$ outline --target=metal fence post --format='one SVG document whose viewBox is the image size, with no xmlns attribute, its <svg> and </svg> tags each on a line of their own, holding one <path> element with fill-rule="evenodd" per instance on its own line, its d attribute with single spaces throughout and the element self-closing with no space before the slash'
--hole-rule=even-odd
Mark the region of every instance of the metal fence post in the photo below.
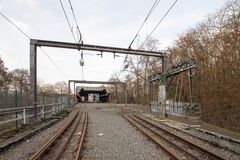
<svg viewBox="0 0 240 160">
<path fill-rule="evenodd" d="M 55 114 L 55 105 L 53 105 L 52 108 L 52 114 Z"/>
<path fill-rule="evenodd" d="M 26 108 L 23 108 L 23 123 L 26 124 Z"/>
<path fill-rule="evenodd" d="M 40 117 L 45 118 L 45 109 L 44 104 L 41 109 L 41 114 L 42 116 Z"/>
<path fill-rule="evenodd" d="M 70 81 L 68 79 L 68 99 L 67 106 L 70 107 L 70 91 L 71 93 L 70 86 Z"/>
<path fill-rule="evenodd" d="M 15 107 L 18 107 L 18 97 L 17 88 L 15 91 Z M 18 119 L 18 112 L 15 113 L 16 123 L 16 128 L 18 128 L 18 122 L 17 117 Z"/>
</svg>

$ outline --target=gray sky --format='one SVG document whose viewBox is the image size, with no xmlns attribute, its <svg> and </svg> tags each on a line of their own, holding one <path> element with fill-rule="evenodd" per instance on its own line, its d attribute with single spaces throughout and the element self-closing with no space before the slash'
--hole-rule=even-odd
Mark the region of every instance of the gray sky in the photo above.
<svg viewBox="0 0 240 160">
<path fill-rule="evenodd" d="M 72 0 L 73 5 L 80 29 L 83 36 L 84 43 L 89 44 L 123 47 L 127 48 L 155 0 Z M 0 0 L 0 11 L 6 15 L 32 38 L 41 39 L 74 42 L 62 10 L 59 0 Z M 208 14 L 212 13 L 223 6 L 228 0 L 179 0 L 170 13 L 157 29 L 152 36 L 160 41 L 159 49 L 163 50 L 173 42 L 176 37 L 188 29 L 205 19 Z M 6 66 L 11 70 L 17 68 L 24 68 L 29 69 L 29 40 L 4 19 L 0 15 L 0 55 L 4 61 Z M 114 60 L 112 54 L 105 53 L 103 57 L 91 55 L 84 55 L 85 66 L 84 67 L 84 80 L 108 80 L 111 74 L 121 69 L 124 57 L 119 57 Z M 48 54 L 63 71 L 69 79 L 77 79 L 81 80 L 82 76 L 81 68 L 79 64 L 80 54 L 74 50 L 48 48 L 44 48 Z M 48 83 L 53 83 L 57 81 L 68 80 L 56 68 L 42 51 L 38 49 L 38 77 Z M 161 0 L 157 7 L 152 14 L 140 33 L 140 37 L 139 42 L 143 41 L 147 34 L 149 34 L 174 1 L 175 0 Z M 67 0 L 62 0 L 64 4 L 72 24 L 73 20 Z M 137 39 L 132 48 L 137 48 Z M 91 53 L 87 51 L 83 53 Z"/>
</svg>

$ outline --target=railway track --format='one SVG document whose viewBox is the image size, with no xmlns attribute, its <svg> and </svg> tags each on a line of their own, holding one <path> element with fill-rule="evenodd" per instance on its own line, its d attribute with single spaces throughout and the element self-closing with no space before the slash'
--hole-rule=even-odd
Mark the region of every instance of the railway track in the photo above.
<svg viewBox="0 0 240 160">
<path fill-rule="evenodd" d="M 55 135 L 53 135 L 51 139 L 45 143 L 33 154 L 29 157 L 29 160 L 47 159 L 56 160 L 60 159 L 64 156 L 63 154 L 66 150 L 70 150 L 74 151 L 73 155 L 71 155 L 72 159 L 79 160 L 81 155 L 81 151 L 86 131 L 88 122 L 88 113 L 84 112 L 83 113 L 78 110 L 69 120 Z M 69 144 L 69 143 L 73 138 L 76 144 L 74 147 Z"/>
<path fill-rule="evenodd" d="M 199 160 L 203 159 L 209 160 L 207 159 L 216 160 L 226 160 L 230 158 L 226 157 L 219 152 L 209 147 L 207 147 L 198 143 L 194 142 L 194 140 L 189 137 L 184 137 L 172 132 L 164 127 L 162 127 L 148 118 L 136 115 L 123 115 L 123 117 L 127 120 L 134 126 L 155 143 L 166 152 L 170 159 L 181 159 L 192 160 L 199 159 Z"/>
</svg>

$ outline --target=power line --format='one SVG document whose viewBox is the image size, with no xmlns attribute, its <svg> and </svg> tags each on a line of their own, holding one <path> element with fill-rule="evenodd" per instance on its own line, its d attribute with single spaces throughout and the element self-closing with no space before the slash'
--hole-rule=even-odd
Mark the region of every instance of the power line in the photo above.
<svg viewBox="0 0 240 160">
<path fill-rule="evenodd" d="M 10 23 L 23 34 L 28 38 L 31 39 L 29 35 L 27 34 L 15 24 L 5 15 L 0 11 L 0 15 L 4 18 Z"/>
<path fill-rule="evenodd" d="M 5 15 L 0 11 L 0 15 L 3 17 L 16 28 L 24 35 L 28 38 L 31 39 L 31 37 L 27 34 L 14 23 Z M 69 79 L 66 75 L 56 64 L 48 54 L 40 47 L 40 48 L 42 51 L 49 59 L 55 66 L 64 76 L 65 78 Z"/>
<path fill-rule="evenodd" d="M 142 43 L 140 47 L 138 47 L 138 49 L 142 48 L 142 47 L 151 36 L 153 33 L 162 22 L 164 19 L 169 13 L 174 6 L 178 0 L 175 0 L 173 4 L 171 6 L 163 16 L 158 23 L 147 37 L 143 43 Z M 128 55 L 126 55 L 126 56 L 123 63 L 126 63 L 127 61 Z M 151 10 L 157 7 L 156 6 L 156 5 L 153 5 L 157 2 L 155 1 L 156 2 L 152 5 L 156 7 L 152 7 L 150 11 L 152 12 Z M 124 67 L 124 68 L 123 70 L 127 68 L 129 64 L 127 63 Z M 138 34 L 137 32 L 136 36 L 135 36 L 133 41 L 135 40 Z M 131 43 L 129 47 L 130 48 L 132 43 Z M 158 0 L 158 3 L 157 4 L 160 2 Z M 141 25 L 140 29 L 142 27 Z"/>
<path fill-rule="evenodd" d="M 82 35 L 79 28 L 77 20 L 75 14 L 71 1 L 72 0 L 70 0 L 68 1 L 73 15 L 76 25 L 77 30 L 79 34 L 79 39 L 78 43 L 82 42 Z"/>
<path fill-rule="evenodd" d="M 67 75 L 63 72 L 53 60 L 46 52 L 45 49 L 44 51 L 42 47 L 40 47 L 41 50 L 49 59 L 62 74 L 63 74 L 66 79 L 69 79 Z"/>
<path fill-rule="evenodd" d="M 142 28 L 146 22 L 153 11 L 157 6 L 159 4 L 160 0 L 155 0 L 155 1 L 148 13 L 146 17 L 141 25 L 133 39 L 130 44 L 128 48 L 131 48 L 131 46 L 137 37 Z"/>
<path fill-rule="evenodd" d="M 174 6 L 178 0 L 175 0 L 174 2 L 168 10 L 163 16 L 158 23 L 147 37 L 145 40 L 139 48 L 141 48 L 151 36 L 153 33 L 162 22 L 164 19 L 169 13 Z"/>
<path fill-rule="evenodd" d="M 138 36 L 139 34 L 139 33 L 150 16 L 153 11 L 157 6 L 159 4 L 160 0 L 155 0 L 154 4 L 152 6 L 143 22 L 135 35 L 128 48 L 131 48 L 131 46 L 134 42 Z M 123 64 L 126 63 L 127 63 L 128 53 L 125 57 Z M 125 68 L 128 68 L 129 64 L 127 64 L 123 67 Z"/>
<path fill-rule="evenodd" d="M 82 35 L 80 30 L 78 24 L 75 14 L 71 1 L 72 0 L 68 0 L 70 7 L 70 8 L 72 12 L 73 17 L 76 25 L 77 32 L 79 35 L 79 39 L 78 43 L 83 43 Z M 79 52 L 81 55 L 81 60 L 79 60 L 83 62 L 82 66 L 80 62 L 80 64 L 82 68 L 82 80 L 84 80 L 84 75 L 83 77 L 84 70 L 83 69 L 84 63 L 83 54 L 83 50 L 82 50 L 81 54 L 79 50 Z"/>
<path fill-rule="evenodd" d="M 63 11 L 68 24 L 70 30 L 72 34 L 74 40 L 77 44 L 77 41 L 75 36 L 73 32 L 73 29 L 71 25 L 68 17 L 66 13 L 66 11 L 63 4 L 61 0 L 59 0 Z"/>
</svg>

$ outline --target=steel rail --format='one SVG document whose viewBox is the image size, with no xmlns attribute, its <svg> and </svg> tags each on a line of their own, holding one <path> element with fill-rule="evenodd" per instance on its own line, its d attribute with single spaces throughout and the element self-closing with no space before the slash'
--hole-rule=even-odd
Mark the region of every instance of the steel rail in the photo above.
<svg viewBox="0 0 240 160">
<path fill-rule="evenodd" d="M 222 155 L 211 150 L 207 150 L 207 149 L 199 145 L 197 145 L 191 141 L 187 139 L 173 133 L 168 130 L 163 128 L 164 127 L 160 127 L 160 126 L 155 124 L 149 120 L 145 118 L 135 115 L 133 116 L 136 117 L 155 127 L 160 130 L 161 130 L 166 133 L 183 142 L 188 145 L 189 145 L 194 148 L 198 150 L 204 154 L 206 154 L 213 158 L 217 160 L 225 160 L 229 159 L 227 158 Z"/>
<path fill-rule="evenodd" d="M 77 130 L 76 129 L 80 122 L 82 117 L 82 111 L 79 118 L 77 121 L 77 122 L 74 127 L 72 131 L 65 142 L 64 143 L 61 147 L 60 150 L 59 149 L 56 155 L 53 159 L 54 160 L 58 160 L 61 156 L 62 154 L 69 142 L 72 137 L 73 133 Z"/>
<path fill-rule="evenodd" d="M 180 151 L 180 153 L 184 153 L 185 156 L 186 154 L 187 159 L 197 159 L 201 160 L 190 152 L 192 151 L 187 150 L 187 151 L 182 148 L 181 147 L 177 145 L 173 142 L 162 135 L 158 133 L 158 132 L 142 122 L 137 119 L 133 116 L 130 117 L 136 121 L 136 122 L 140 124 L 146 128 L 150 131 L 156 133 L 154 134 L 158 135 L 158 137 L 162 139 L 167 143 L 171 145 L 173 147 Z"/>
<path fill-rule="evenodd" d="M 66 130 L 67 128 L 71 126 L 72 122 L 73 123 L 80 111 L 79 109 L 74 115 L 66 124 L 46 143 L 38 150 L 27 160 L 34 160 L 41 159 L 41 158 L 45 153 L 54 143 Z"/>
<path fill-rule="evenodd" d="M 165 146 L 164 144 L 160 142 L 155 138 L 154 137 L 154 136 L 150 134 L 146 131 L 142 128 L 144 127 L 140 127 L 138 123 L 132 119 L 131 118 L 131 117 L 124 115 L 122 115 L 127 121 L 138 129 L 146 136 L 159 146 L 159 147 L 163 149 L 167 155 L 173 159 L 177 159 L 178 160 L 182 159 L 182 157 L 178 155 L 174 154 L 170 148 Z"/>
<path fill-rule="evenodd" d="M 81 133 L 80 139 L 77 150 L 75 160 L 79 160 L 81 155 L 81 151 L 83 142 L 85 136 L 88 123 L 88 113 L 85 112 L 84 124 L 82 128 L 83 128 L 82 131 L 82 135 Z"/>
</svg>

